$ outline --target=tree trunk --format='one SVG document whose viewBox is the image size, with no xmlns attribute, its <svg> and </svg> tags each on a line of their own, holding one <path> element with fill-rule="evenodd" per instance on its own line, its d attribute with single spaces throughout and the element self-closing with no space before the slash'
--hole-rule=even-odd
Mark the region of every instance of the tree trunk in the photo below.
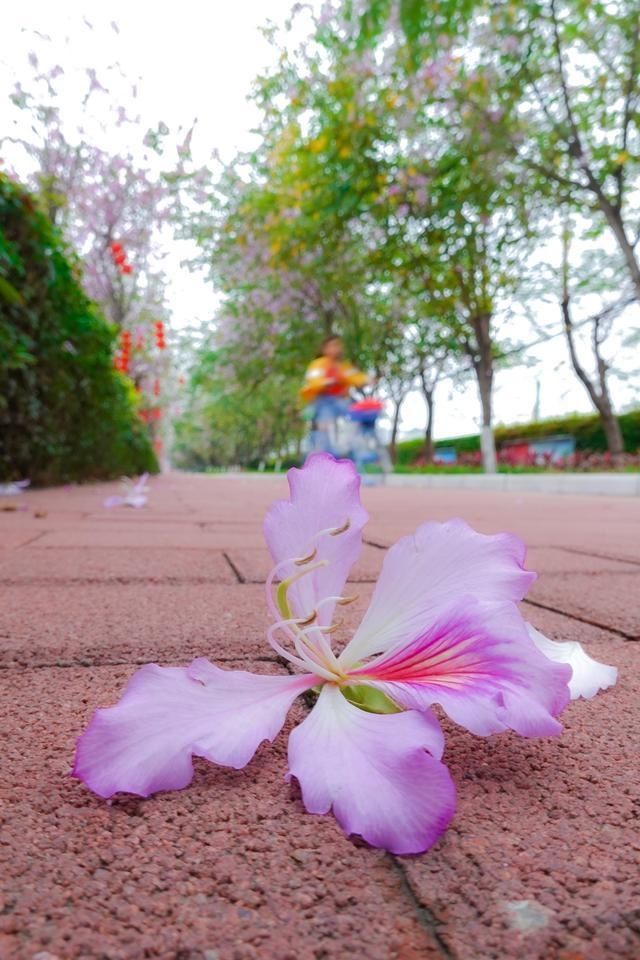
<svg viewBox="0 0 640 960">
<path fill-rule="evenodd" d="M 427 411 L 427 417 L 425 431 L 424 455 L 427 464 L 431 465 L 434 461 L 434 454 L 433 435 L 435 392 L 433 389 L 429 390 L 423 388 Z"/>
<path fill-rule="evenodd" d="M 477 352 L 473 358 L 473 364 L 477 379 L 482 413 L 481 443 L 482 461 L 485 473 L 494 474 L 497 470 L 497 458 L 492 423 L 493 352 L 490 327 L 491 319 L 491 314 L 482 314 L 470 320 L 475 334 Z"/>
<path fill-rule="evenodd" d="M 622 459 L 624 452 L 624 440 L 619 421 L 612 409 L 606 411 L 599 411 L 607 444 L 608 449 L 612 456 L 614 463 L 619 463 Z"/>
<path fill-rule="evenodd" d="M 594 335 L 594 350 L 598 367 L 599 391 L 581 364 L 575 346 L 568 291 L 566 286 L 561 304 L 566 338 L 572 365 L 577 376 L 585 387 L 589 397 L 600 417 L 607 442 L 607 447 L 612 456 L 614 463 L 620 463 L 624 452 L 624 442 L 619 422 L 615 414 L 607 380 L 607 364 L 599 352 L 597 334 L 597 325 Z"/>
<path fill-rule="evenodd" d="M 389 448 L 389 453 L 392 463 L 395 464 L 396 458 L 397 437 L 399 428 L 401 408 L 405 397 L 403 396 L 398 399 L 393 399 L 394 407 L 394 411 L 392 421 L 392 425 Z"/>
</svg>

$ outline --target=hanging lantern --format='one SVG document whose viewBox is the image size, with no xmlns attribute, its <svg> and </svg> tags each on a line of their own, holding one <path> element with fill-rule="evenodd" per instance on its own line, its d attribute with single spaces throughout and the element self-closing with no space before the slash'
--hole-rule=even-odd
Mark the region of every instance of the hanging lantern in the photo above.
<svg viewBox="0 0 640 960">
<path fill-rule="evenodd" d="M 164 325 L 162 321 L 155 321 L 154 325 L 155 331 L 155 336 L 156 346 L 161 350 L 165 349 L 166 345 L 164 337 Z"/>
</svg>

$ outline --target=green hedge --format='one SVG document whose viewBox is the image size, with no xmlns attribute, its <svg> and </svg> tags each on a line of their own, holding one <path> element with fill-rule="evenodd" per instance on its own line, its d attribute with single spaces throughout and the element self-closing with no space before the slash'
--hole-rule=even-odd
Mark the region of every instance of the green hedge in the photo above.
<svg viewBox="0 0 640 960">
<path fill-rule="evenodd" d="M 28 477 L 35 483 L 55 483 L 72 480 L 100 479 L 158 469 L 146 429 L 136 415 L 136 402 L 132 385 L 113 369 L 112 358 L 116 333 L 84 293 L 79 282 L 79 266 L 65 246 L 59 234 L 24 189 L 0 173 L 0 481 Z"/>
<path fill-rule="evenodd" d="M 496 442 L 499 449 L 508 440 L 543 438 L 557 434 L 568 434 L 575 437 L 577 451 L 604 452 L 607 448 L 606 441 L 600 419 L 595 415 L 585 415 L 573 414 L 568 416 L 512 426 L 498 426 L 495 431 Z M 640 449 L 640 410 L 636 410 L 618 416 L 627 452 L 634 453 Z M 397 466 L 409 466 L 423 453 L 424 442 L 419 438 L 399 443 L 397 449 Z M 463 437 L 441 440 L 436 443 L 436 448 L 441 447 L 454 448 L 458 454 L 480 451 L 480 435 L 469 435 Z"/>
</svg>

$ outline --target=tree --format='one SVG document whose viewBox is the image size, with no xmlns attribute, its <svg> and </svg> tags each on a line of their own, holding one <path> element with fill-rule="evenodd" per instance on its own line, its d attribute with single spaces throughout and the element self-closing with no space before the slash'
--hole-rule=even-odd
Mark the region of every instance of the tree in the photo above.
<svg viewBox="0 0 640 960">
<path fill-rule="evenodd" d="M 61 85 L 67 82 L 65 104 L 69 102 L 70 81 L 61 65 L 44 66 L 47 50 L 43 55 L 29 54 L 31 76 L 26 84 L 17 84 L 10 97 L 14 108 L 12 133 L 0 139 L 15 164 L 27 172 L 26 179 L 51 219 L 81 260 L 81 280 L 86 293 L 98 304 L 106 317 L 130 339 L 130 350 L 118 352 L 127 354 L 128 363 L 120 367 L 146 396 L 147 406 L 157 408 L 156 385 L 164 382 L 167 355 L 155 349 L 154 322 L 168 323 L 160 235 L 178 215 L 180 188 L 189 158 L 188 135 L 180 146 L 176 169 L 167 172 L 162 166 L 168 129 L 161 123 L 155 131 L 144 131 L 129 110 L 136 101 L 136 87 L 122 80 L 123 89 L 112 93 L 91 66 L 71 84 L 83 117 L 83 126 L 75 126 L 62 109 Z M 130 142 L 115 154 L 100 143 Z M 88 129 L 95 117 L 102 119 Z M 109 70 L 112 82 L 117 71 Z"/>
<path fill-rule="evenodd" d="M 635 300 L 634 295 L 624 291 L 612 293 L 613 281 L 620 271 L 614 269 L 614 277 L 605 277 L 609 290 L 602 284 L 603 263 L 600 255 L 596 289 L 600 294 L 609 293 L 609 303 L 604 302 L 598 311 L 580 322 L 583 327 L 586 323 L 590 328 L 594 373 L 590 374 L 580 358 L 580 352 L 576 337 L 576 324 L 573 317 L 572 271 L 570 253 L 572 233 L 570 223 L 566 221 L 563 232 L 561 278 L 561 299 L 560 304 L 564 331 L 572 366 L 600 417 L 608 448 L 615 461 L 619 461 L 624 453 L 624 439 L 611 397 L 609 384 L 610 362 L 605 358 L 603 347 L 616 317 Z M 587 260 L 588 273 L 586 278 L 573 284 L 579 298 L 593 286 L 591 263 Z"/>
<path fill-rule="evenodd" d="M 434 54 L 434 46 L 444 38 L 472 55 L 475 75 L 492 91 L 491 104 L 472 95 L 465 99 L 508 146 L 527 174 L 527 189 L 559 206 L 569 201 L 580 214 L 593 217 L 600 231 L 609 230 L 618 247 L 636 296 L 640 300 L 640 261 L 637 254 L 638 178 L 640 171 L 640 15 L 636 0 L 608 3 L 603 0 L 528 0 L 519 4 L 498 4 L 481 0 L 447 0 L 436 7 L 402 0 L 369 0 L 360 20 L 360 46 L 376 43 L 396 8 L 416 66 Z"/>
</svg>

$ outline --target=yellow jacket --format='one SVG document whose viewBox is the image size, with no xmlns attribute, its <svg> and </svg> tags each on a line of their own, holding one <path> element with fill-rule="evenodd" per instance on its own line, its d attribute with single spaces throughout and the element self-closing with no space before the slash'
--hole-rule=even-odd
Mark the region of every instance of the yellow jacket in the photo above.
<svg viewBox="0 0 640 960">
<path fill-rule="evenodd" d="M 350 388 L 364 386 L 368 381 L 368 377 L 348 362 L 342 361 L 332 361 L 328 357 L 322 356 L 315 359 L 307 368 L 304 383 L 300 391 L 300 397 L 305 404 L 311 403 L 321 394 L 344 396 L 348 394 Z"/>
</svg>

